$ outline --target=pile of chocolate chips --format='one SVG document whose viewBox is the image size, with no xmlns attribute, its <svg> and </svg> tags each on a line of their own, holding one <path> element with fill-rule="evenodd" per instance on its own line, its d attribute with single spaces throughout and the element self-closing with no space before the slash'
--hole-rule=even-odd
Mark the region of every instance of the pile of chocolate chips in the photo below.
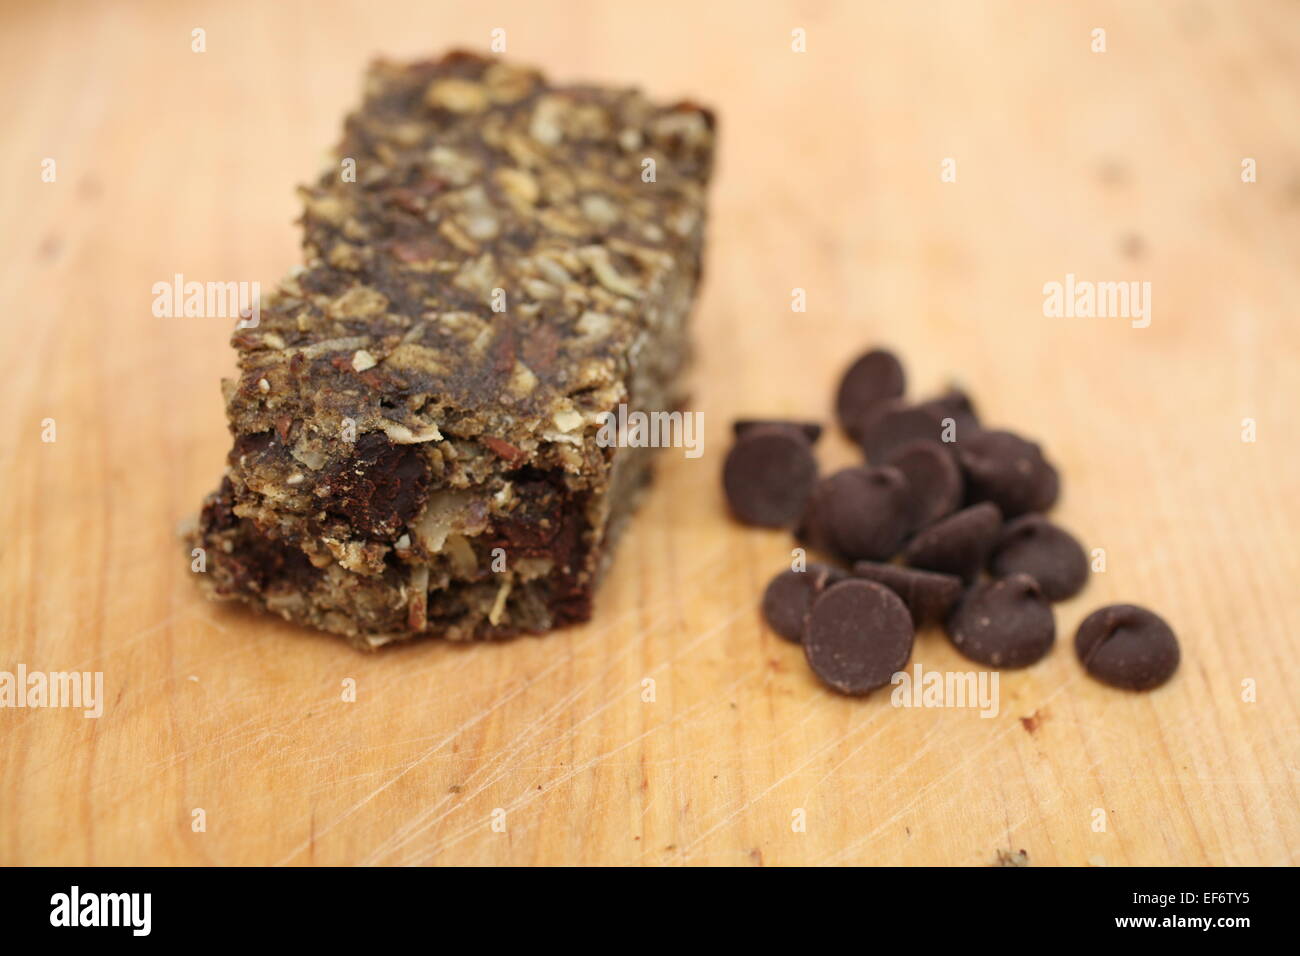
<svg viewBox="0 0 1300 956">
<path fill-rule="evenodd" d="M 750 525 L 793 528 L 800 542 L 830 559 L 828 563 L 808 562 L 776 575 L 763 594 L 762 611 L 769 624 L 780 636 L 802 644 L 810 666 L 825 683 L 842 693 L 860 695 L 887 684 L 908 663 L 917 627 L 939 623 L 960 653 L 977 663 L 998 668 L 1023 668 L 1045 657 L 1056 640 L 1052 603 L 1074 596 L 1085 586 L 1090 569 L 1084 549 L 1071 534 L 1044 516 L 1060 495 L 1060 476 L 1037 444 L 1012 432 L 983 427 L 969 396 L 957 389 L 918 404 L 905 401 L 905 372 L 894 354 L 877 348 L 858 358 L 843 375 L 834 403 L 839 424 L 862 449 L 867 463 L 821 476 L 812 450 L 823 430 L 817 422 L 738 420 L 723 472 L 724 488 L 735 518 Z M 1154 613 L 1133 605 L 1111 605 L 1095 611 L 1079 625 L 1074 648 L 1089 675 L 1119 688 L 1146 690 L 1162 685 L 1177 669 L 1180 647 L 1170 627 Z"/>
</svg>

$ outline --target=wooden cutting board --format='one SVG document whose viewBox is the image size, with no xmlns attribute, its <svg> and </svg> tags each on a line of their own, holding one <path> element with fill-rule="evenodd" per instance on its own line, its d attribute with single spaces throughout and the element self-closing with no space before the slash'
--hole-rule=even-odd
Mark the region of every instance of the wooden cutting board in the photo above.
<svg viewBox="0 0 1300 956">
<path fill-rule="evenodd" d="M 0 444 L 0 669 L 102 671 L 104 715 L 52 709 L 0 710 L 0 863 L 175 864 L 991 864 L 1007 854 L 1034 864 L 1288 864 L 1300 857 L 1298 389 L 1300 273 L 1300 8 L 1286 2 L 1176 3 L 660 4 L 11 4 L 0 34 L 3 199 L 0 281 L 5 425 Z M 200 598 L 173 530 L 217 481 L 228 445 L 218 381 L 234 367 L 223 319 L 154 319 L 151 286 L 171 278 L 273 282 L 297 260 L 294 184 L 313 176 L 372 55 L 418 56 L 458 45 L 485 48 L 501 26 L 511 54 L 563 79 L 641 84 L 660 97 L 692 96 L 717 106 L 723 137 L 706 286 L 697 314 L 696 407 L 706 415 L 705 455 L 663 454 L 658 482 L 623 543 L 590 625 L 540 638 L 469 648 L 430 641 L 364 657 L 340 642 Z M 822 690 L 794 647 L 763 628 L 756 606 L 764 582 L 790 559 L 787 534 L 738 527 L 726 518 L 717 480 L 734 415 L 825 416 L 836 376 L 856 351 L 889 342 L 905 357 L 918 395 L 960 378 L 990 420 L 1041 438 L 1066 477 L 1058 518 L 1108 559 L 1082 596 L 1057 607 L 1059 646 L 1040 666 L 1001 675 L 1000 711 L 893 708 L 886 693 L 849 701 Z M 1083 615 L 1114 600 L 1157 608 L 1180 633 L 1185 661 L 1172 683 L 1146 696 L 1108 690 L 1085 677 L 1069 645 Z M 1151 319 L 1045 317 L 1043 285 L 1070 275 L 1093 281 L 1150 281 Z M 938 632 L 922 633 L 913 658 L 928 670 L 972 670 Z M 847 442 L 831 434 L 818 450 L 828 469 L 854 460 Z M 806 289 L 807 312 L 791 312 L 792 289 Z M 193 29 L 205 30 L 206 53 L 191 52 Z M 806 53 L 791 51 L 794 29 L 806 30 Z M 1106 30 L 1106 52 L 1092 52 L 1094 28 Z"/>
</svg>

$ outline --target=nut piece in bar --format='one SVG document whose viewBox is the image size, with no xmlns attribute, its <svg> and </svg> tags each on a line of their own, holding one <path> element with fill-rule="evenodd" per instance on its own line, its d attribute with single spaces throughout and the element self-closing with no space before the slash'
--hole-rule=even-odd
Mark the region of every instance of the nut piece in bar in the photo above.
<svg viewBox="0 0 1300 956">
<path fill-rule="evenodd" d="M 213 596 L 240 600 L 371 647 L 425 633 L 468 640 L 542 631 L 588 618 L 599 576 L 649 474 L 652 451 L 599 440 L 606 418 L 620 409 L 672 413 L 684 407 L 689 316 L 700 272 L 715 123 L 709 111 L 692 104 L 655 105 L 634 90 L 551 86 L 537 71 L 466 53 L 411 64 L 376 62 L 366 75 L 363 106 L 347 118 L 334 163 L 303 194 L 304 265 L 292 273 L 233 336 L 240 374 L 223 385 L 234 445 L 219 489 L 206 500 L 192 544 L 207 551 L 205 585 Z"/>
</svg>

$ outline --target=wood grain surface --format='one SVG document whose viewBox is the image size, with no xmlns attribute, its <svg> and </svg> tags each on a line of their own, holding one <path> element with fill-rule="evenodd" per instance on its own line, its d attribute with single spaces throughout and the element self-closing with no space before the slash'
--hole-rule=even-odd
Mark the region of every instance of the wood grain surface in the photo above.
<svg viewBox="0 0 1300 956">
<path fill-rule="evenodd" d="M 1300 6 L 1285 2 L 672 3 L 6 3 L 0 10 L 0 217 L 0 415 L 0 669 L 103 672 L 103 717 L 66 709 L 0 709 L 0 864 L 989 864 L 1022 850 L 1030 864 L 1289 864 L 1300 858 L 1300 520 L 1296 409 L 1300 394 Z M 705 289 L 695 318 L 700 357 L 694 394 L 707 425 L 703 457 L 664 452 L 657 482 L 622 545 L 591 624 L 541 638 L 470 647 L 428 641 L 365 657 L 338 641 L 201 599 L 174 530 L 218 480 L 228 444 L 218 381 L 234 367 L 227 320 L 153 318 L 152 284 L 172 278 L 273 282 L 298 260 L 295 184 L 314 175 L 373 55 L 422 56 L 457 45 L 485 49 L 496 26 L 507 30 L 509 54 L 558 78 L 641 85 L 660 97 L 690 96 L 717 106 L 723 135 Z M 1058 517 L 1108 560 L 1081 596 L 1057 607 L 1058 647 L 1041 665 L 1002 675 L 1000 711 L 894 708 L 885 692 L 855 701 L 829 694 L 756 613 L 764 582 L 789 561 L 790 537 L 729 522 L 717 480 L 734 415 L 826 416 L 835 377 L 857 350 L 888 342 L 906 358 L 917 395 L 958 377 L 977 397 L 986 419 L 1041 437 L 1066 477 Z M 1182 636 L 1183 666 L 1169 685 L 1144 696 L 1109 690 L 1084 675 L 1070 644 L 1083 615 L 1110 601 L 1138 602 L 1161 612 Z M 1066 277 L 1152 283 L 1152 322 L 1043 316 L 1043 285 Z M 937 631 L 921 633 L 912 659 L 930 670 L 973 670 Z M 818 450 L 826 468 L 852 461 L 851 446 L 834 434 Z M 807 290 L 807 312 L 790 311 L 793 288 Z M 206 30 L 206 53 L 191 52 L 192 29 Z M 807 30 L 807 52 L 791 51 L 793 29 Z M 1106 30 L 1106 52 L 1091 52 L 1094 27 Z M 1257 182 L 1242 182 L 1244 158 L 1256 160 Z"/>
</svg>

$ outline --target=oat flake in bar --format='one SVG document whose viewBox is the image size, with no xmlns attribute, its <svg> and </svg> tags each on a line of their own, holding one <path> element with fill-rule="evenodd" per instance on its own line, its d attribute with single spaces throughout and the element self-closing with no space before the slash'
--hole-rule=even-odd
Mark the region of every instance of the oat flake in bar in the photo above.
<svg viewBox="0 0 1300 956">
<path fill-rule="evenodd" d="M 234 333 L 240 375 L 223 384 L 234 443 L 221 487 L 206 499 L 192 545 L 206 549 L 205 587 L 216 597 L 242 600 L 369 647 L 426 633 L 465 640 L 540 631 L 589 618 L 595 586 L 648 474 L 652 450 L 603 447 L 595 440 L 604 411 L 680 409 L 688 352 L 687 321 L 699 276 L 714 136 L 712 115 L 691 103 L 656 106 L 634 90 L 551 86 L 535 71 L 462 52 L 435 61 L 371 66 L 361 109 L 349 116 L 334 164 L 303 194 L 304 265 L 263 302 L 258 325 Z"/>
</svg>

